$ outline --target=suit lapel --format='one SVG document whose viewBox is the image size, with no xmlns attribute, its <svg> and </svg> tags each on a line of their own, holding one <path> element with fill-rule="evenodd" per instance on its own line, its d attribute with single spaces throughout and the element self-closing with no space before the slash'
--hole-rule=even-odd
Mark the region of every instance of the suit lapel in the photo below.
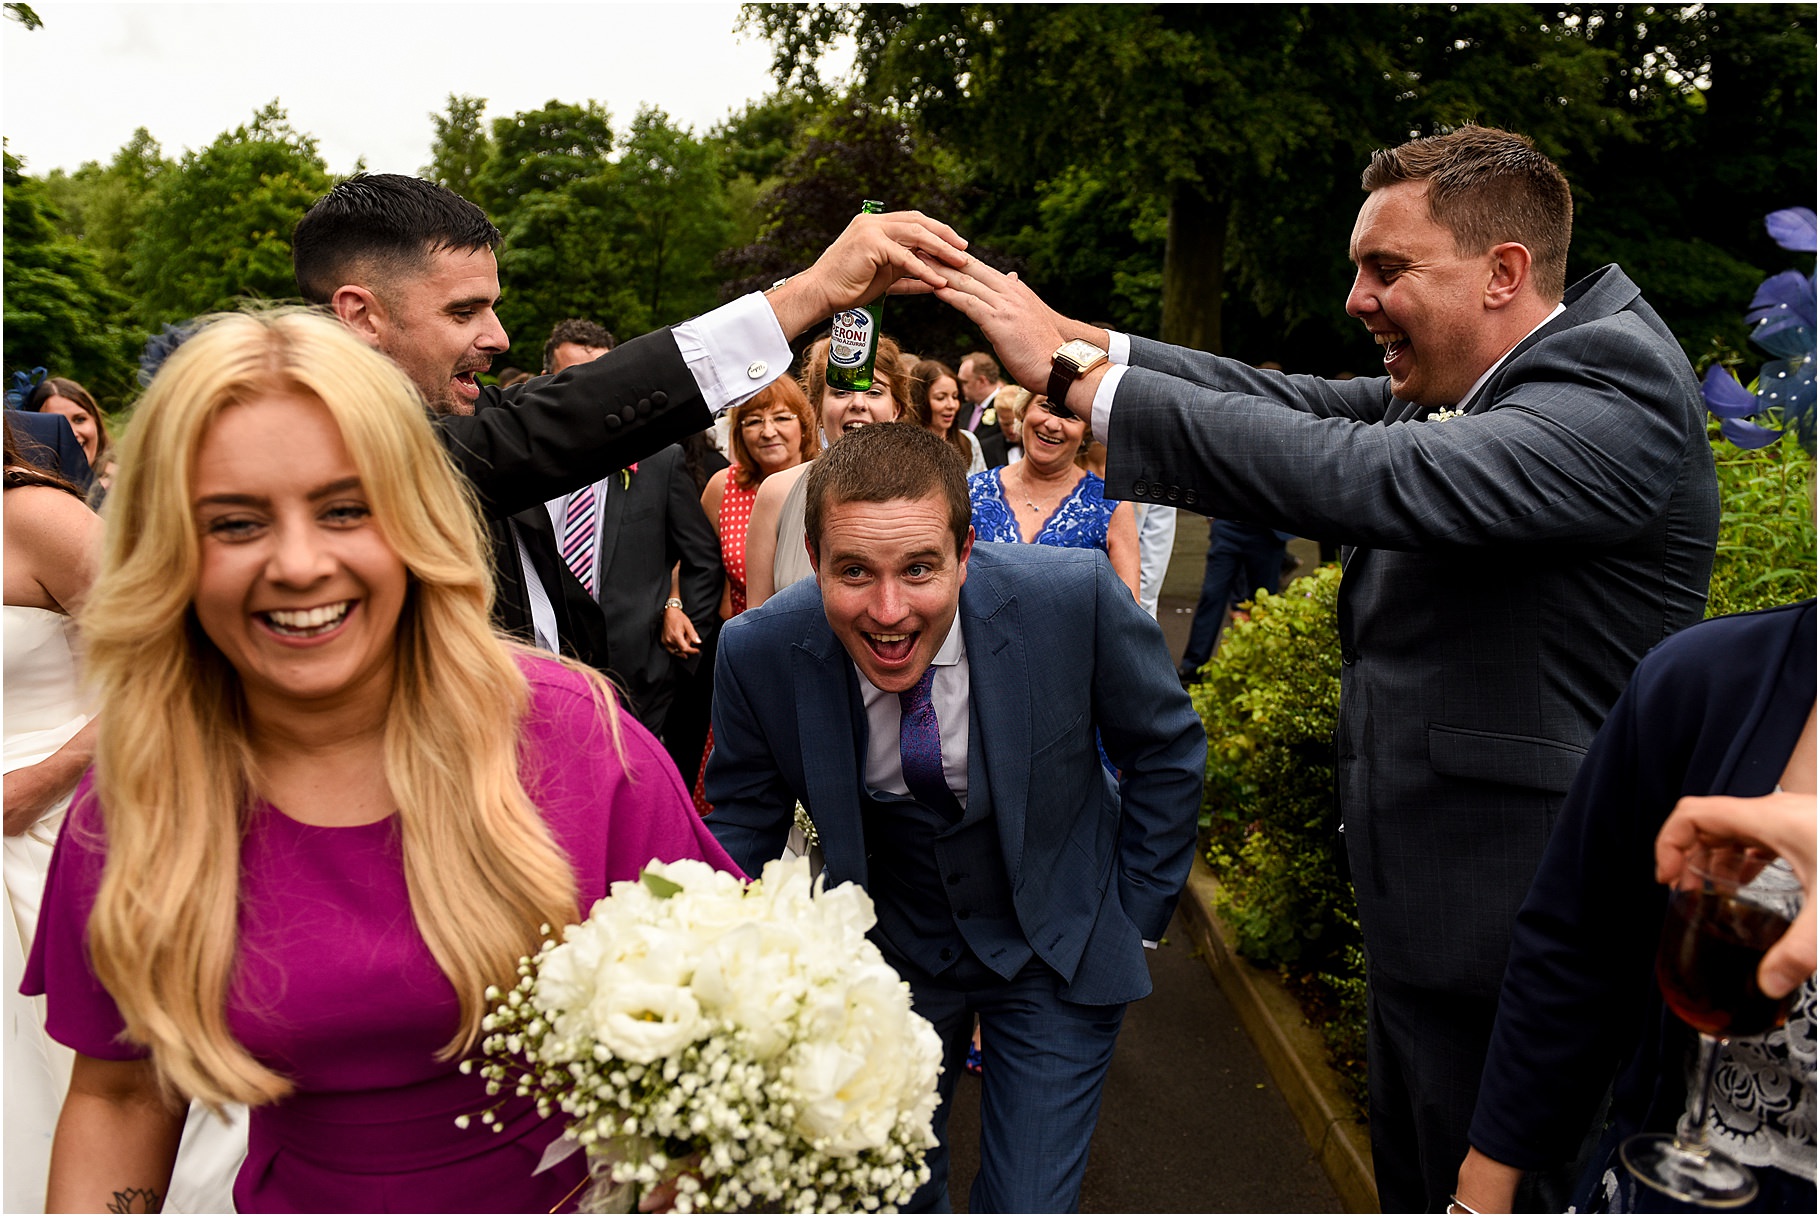
<svg viewBox="0 0 1820 1217">
<path fill-rule="evenodd" d="M 969 757 L 970 779 L 969 804 L 980 795 L 978 777 L 983 775 L 989 790 L 1008 875 L 1015 890 L 1023 851 L 1025 816 L 1031 782 L 1030 671 L 1017 596 L 1002 596 L 995 580 L 976 550 L 967 582 L 963 585 L 959 614 L 968 660 L 972 714 L 980 730 L 970 730 Z"/>
<path fill-rule="evenodd" d="M 835 640 L 822 614 L 816 613 L 804 638 L 791 648 L 790 661 L 806 806 L 812 810 L 831 881 L 854 880 L 864 885 L 868 880 L 860 805 L 861 781 L 858 758 L 865 746 L 863 712 L 856 709 L 857 691 L 846 652 Z M 852 746 L 829 746 L 846 742 Z"/>
<path fill-rule="evenodd" d="M 610 569 L 620 532 L 620 526 L 626 512 L 632 490 L 623 483 L 623 474 L 615 472 L 597 483 L 597 492 L 605 497 L 596 539 L 598 580 L 597 585 L 604 600 L 605 576 Z"/>
</svg>

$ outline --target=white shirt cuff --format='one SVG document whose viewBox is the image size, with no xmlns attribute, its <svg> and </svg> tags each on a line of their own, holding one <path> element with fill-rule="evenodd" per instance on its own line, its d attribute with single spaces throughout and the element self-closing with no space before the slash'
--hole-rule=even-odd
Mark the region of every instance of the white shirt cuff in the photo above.
<svg viewBox="0 0 1820 1217">
<path fill-rule="evenodd" d="M 1104 444 L 1108 442 L 1111 408 L 1118 384 L 1128 369 L 1127 365 L 1114 363 L 1100 380 L 1092 403 L 1090 423 L 1093 438 Z"/>
<path fill-rule="evenodd" d="M 1106 349 L 1111 362 L 1116 365 L 1128 365 L 1130 361 L 1130 337 L 1122 332 L 1107 330 L 1108 340 Z"/>
<path fill-rule="evenodd" d="M 1145 949 L 1154 950 L 1159 949 L 1159 942 L 1154 940 L 1142 939 L 1142 944 Z"/>
<path fill-rule="evenodd" d="M 716 414 L 753 396 L 787 371 L 791 361 L 791 350 L 769 302 L 761 292 L 754 292 L 674 327 L 672 332 L 679 351 L 698 386 L 709 411 Z"/>
</svg>

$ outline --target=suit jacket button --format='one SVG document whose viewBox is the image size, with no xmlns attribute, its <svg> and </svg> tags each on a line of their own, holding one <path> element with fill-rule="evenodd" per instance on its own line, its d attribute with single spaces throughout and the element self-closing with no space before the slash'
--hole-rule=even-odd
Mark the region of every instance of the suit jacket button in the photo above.
<svg viewBox="0 0 1820 1217">
<path fill-rule="evenodd" d="M 1171 486 L 1168 490 L 1166 496 L 1169 502 L 1179 502 L 1181 495 L 1179 488 Z"/>
<path fill-rule="evenodd" d="M 667 405 L 667 394 L 663 391 L 659 390 L 652 392 L 649 398 L 652 407 L 661 409 Z"/>
<path fill-rule="evenodd" d="M 649 414 L 651 410 L 652 403 L 650 398 L 642 398 L 637 403 L 635 408 L 638 416 L 645 416 Z"/>
<path fill-rule="evenodd" d="M 952 949 L 944 947 L 939 951 L 939 958 L 945 962 L 953 959 L 954 953 Z"/>
<path fill-rule="evenodd" d="M 638 412 L 637 408 L 631 405 L 627 405 L 620 410 L 620 416 L 624 421 L 629 422 L 633 421 L 637 416 Z"/>
<path fill-rule="evenodd" d="M 1181 503 L 1185 506 L 1192 506 L 1196 501 L 1196 493 L 1191 489 L 1183 491 Z"/>
<path fill-rule="evenodd" d="M 1140 496 L 1148 493 L 1149 488 L 1147 483 L 1141 480 L 1133 482 L 1133 494 Z"/>
<path fill-rule="evenodd" d="M 1350 666 L 1356 664 L 1358 657 L 1356 649 L 1349 647 L 1345 647 L 1342 651 L 1342 662 L 1344 666 Z"/>
<path fill-rule="evenodd" d="M 610 430 L 616 430 L 620 428 L 622 424 L 620 416 L 616 413 L 607 413 L 604 418 L 605 427 Z"/>
</svg>

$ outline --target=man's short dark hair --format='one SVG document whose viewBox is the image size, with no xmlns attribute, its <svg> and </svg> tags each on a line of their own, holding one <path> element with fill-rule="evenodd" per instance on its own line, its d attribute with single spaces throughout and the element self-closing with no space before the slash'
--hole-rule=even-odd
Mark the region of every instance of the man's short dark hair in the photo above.
<svg viewBox="0 0 1820 1217">
<path fill-rule="evenodd" d="M 946 500 L 957 556 L 965 545 L 972 518 L 964 460 L 954 448 L 916 423 L 876 423 L 845 434 L 810 465 L 805 490 L 805 533 L 819 559 L 821 533 L 827 511 L 848 501 L 878 503 L 940 496 Z"/>
<path fill-rule="evenodd" d="M 370 288 L 374 281 L 416 271 L 431 254 L 443 249 L 466 251 L 496 248 L 502 235 L 479 207 L 442 186 L 417 178 L 393 174 L 358 174 L 338 184 L 310 207 L 293 232 L 293 267 L 301 295 L 312 304 L 328 304 L 337 288 L 354 281 Z"/>
<path fill-rule="evenodd" d="M 554 371 L 554 357 L 558 346 L 571 343 L 586 347 L 611 351 L 618 343 L 613 334 L 603 326 L 587 319 L 571 318 L 557 323 L 552 329 L 543 349 L 543 372 L 548 373 Z"/>
<path fill-rule="evenodd" d="M 963 356 L 961 362 L 972 362 L 974 376 L 985 376 L 990 381 L 1003 383 L 1003 372 L 993 355 L 983 352 L 969 352 Z"/>
<path fill-rule="evenodd" d="M 1558 301 L 1564 293 L 1573 211 L 1572 195 L 1563 173 L 1524 136 L 1494 128 L 1467 125 L 1443 134 L 1417 139 L 1391 149 L 1377 149 L 1362 176 L 1362 189 L 1371 192 L 1404 181 L 1426 181 L 1429 216 L 1453 233 L 1457 251 L 1463 258 L 1480 254 L 1501 243 L 1516 241 L 1529 249 L 1538 292 L 1548 301 Z"/>
</svg>

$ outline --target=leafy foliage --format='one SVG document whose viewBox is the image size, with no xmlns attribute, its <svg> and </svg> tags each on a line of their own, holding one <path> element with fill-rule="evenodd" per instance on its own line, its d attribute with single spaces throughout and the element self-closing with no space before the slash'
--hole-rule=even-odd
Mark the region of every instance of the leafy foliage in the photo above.
<svg viewBox="0 0 1820 1217">
<path fill-rule="evenodd" d="M 1715 422 L 1711 432 L 1720 493 L 1721 520 L 1708 603 L 1710 617 L 1790 603 L 1816 594 L 1815 459 L 1790 437 L 1756 450 L 1740 450 L 1722 438 Z"/>
<path fill-rule="evenodd" d="M 200 151 L 187 152 L 174 168 L 160 174 L 141 210 L 126 285 L 134 293 L 136 318 L 147 331 L 206 312 L 232 308 L 246 299 L 282 300 L 297 295 L 291 261 L 291 233 L 305 210 L 329 188 L 330 179 L 314 138 L 295 131 L 277 100 L 258 110 L 251 122 L 225 133 Z"/>
<path fill-rule="evenodd" d="M 763 217 L 756 241 L 725 254 L 721 267 L 733 278 L 723 289 L 728 297 L 760 288 L 808 266 L 843 231 L 866 198 L 880 199 L 888 210 L 914 208 L 936 216 L 955 214 L 948 170 L 906 124 L 880 108 L 859 104 L 825 111 L 799 129 L 789 154 L 779 167 L 777 184 L 760 200 Z M 899 297 L 886 302 L 883 329 L 910 351 L 950 353 L 977 343 L 964 319 L 931 299 Z"/>
<path fill-rule="evenodd" d="M 420 171 L 424 178 L 444 186 L 465 198 L 474 198 L 474 181 L 492 152 L 492 144 L 483 123 L 486 99 L 468 95 L 450 94 L 445 113 L 431 115 L 433 130 L 430 163 Z"/>
<path fill-rule="evenodd" d="M 1260 595 L 1250 608 L 1250 621 L 1233 623 L 1191 694 L 1209 737 L 1208 771 L 1204 811 L 1208 860 L 1222 883 L 1216 909 L 1236 929 L 1238 951 L 1253 962 L 1283 968 L 1312 1002 L 1329 1012 L 1321 1027 L 1343 1068 L 1363 1060 L 1363 957 L 1354 896 L 1344 867 L 1334 799 L 1333 733 L 1337 724 L 1341 665 L 1336 613 L 1341 570 L 1330 564 L 1277 594 Z"/>
<path fill-rule="evenodd" d="M 25 176 L 21 162 L 9 152 L 4 157 L 4 357 L 8 371 L 44 366 L 50 374 L 74 378 L 95 393 L 104 406 L 117 408 L 132 386 L 132 357 L 137 342 L 123 323 L 131 302 L 109 284 L 94 254 L 58 229 L 61 216 L 51 204 L 42 183 Z"/>
</svg>

